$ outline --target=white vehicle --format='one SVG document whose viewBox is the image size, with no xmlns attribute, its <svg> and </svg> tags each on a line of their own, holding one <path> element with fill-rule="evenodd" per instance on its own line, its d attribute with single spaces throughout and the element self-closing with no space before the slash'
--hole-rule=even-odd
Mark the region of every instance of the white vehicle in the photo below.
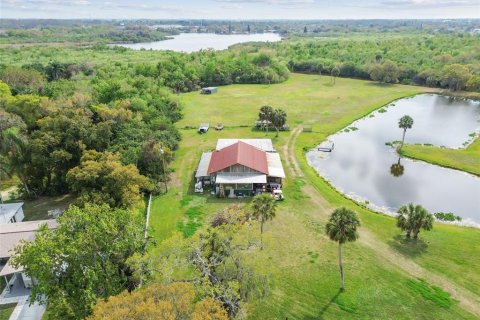
<svg viewBox="0 0 480 320">
<path fill-rule="evenodd" d="M 282 190 L 278 189 L 276 189 L 272 191 L 272 196 L 273 196 L 275 200 L 280 201 L 284 200 L 284 198 Z"/>
<path fill-rule="evenodd" d="M 203 186 L 201 181 L 199 181 L 195 184 L 195 188 L 194 192 L 197 193 L 203 193 Z"/>
</svg>

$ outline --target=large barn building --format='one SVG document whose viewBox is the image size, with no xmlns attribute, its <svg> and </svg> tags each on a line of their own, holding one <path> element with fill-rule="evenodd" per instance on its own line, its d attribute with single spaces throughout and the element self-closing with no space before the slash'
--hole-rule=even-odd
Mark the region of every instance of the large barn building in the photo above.
<svg viewBox="0 0 480 320">
<path fill-rule="evenodd" d="M 195 175 L 197 182 L 203 185 L 210 185 L 214 186 L 214 193 L 220 196 L 236 197 L 249 196 L 264 192 L 272 185 L 280 187 L 283 179 L 285 175 L 279 154 L 275 150 L 270 139 L 219 139 L 215 151 L 203 153 L 201 158 Z"/>
</svg>

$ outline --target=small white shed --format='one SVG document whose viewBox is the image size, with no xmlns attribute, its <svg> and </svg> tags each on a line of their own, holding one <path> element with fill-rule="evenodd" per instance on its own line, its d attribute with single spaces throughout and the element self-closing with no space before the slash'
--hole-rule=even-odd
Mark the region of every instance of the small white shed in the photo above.
<svg viewBox="0 0 480 320">
<path fill-rule="evenodd" d="M 200 124 L 198 131 L 200 133 L 206 133 L 209 129 L 209 124 L 207 123 L 204 123 Z"/>
</svg>

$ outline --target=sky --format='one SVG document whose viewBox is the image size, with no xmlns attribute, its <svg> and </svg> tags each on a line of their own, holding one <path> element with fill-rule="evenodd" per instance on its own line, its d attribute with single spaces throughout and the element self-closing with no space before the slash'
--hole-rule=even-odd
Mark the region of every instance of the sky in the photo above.
<svg viewBox="0 0 480 320">
<path fill-rule="evenodd" d="M 0 18 L 44 18 L 73 19 L 77 18 L 88 19 L 180 19 L 184 18 L 193 19 L 228 19 L 237 20 L 260 19 L 410 19 L 433 18 L 480 18 L 480 0 L 203 0 L 82 0 L 0 0 Z"/>
</svg>

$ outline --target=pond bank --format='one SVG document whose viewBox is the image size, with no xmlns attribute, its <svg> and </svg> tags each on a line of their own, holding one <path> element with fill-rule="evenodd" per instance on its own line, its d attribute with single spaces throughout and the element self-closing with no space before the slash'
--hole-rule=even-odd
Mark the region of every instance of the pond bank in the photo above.
<svg viewBox="0 0 480 320">
<path fill-rule="evenodd" d="M 465 149 L 457 149 L 443 148 L 435 146 L 421 145 L 405 145 L 401 151 L 401 155 L 406 157 L 431 163 L 437 165 L 470 173 L 480 177 L 480 138 L 478 138 Z"/>
<path fill-rule="evenodd" d="M 331 153 L 319 152 L 313 149 L 307 153 L 307 160 L 321 176 L 346 196 L 358 202 L 367 204 L 371 209 L 385 213 L 393 213 L 402 205 L 411 202 L 422 205 L 432 212 L 451 212 L 464 218 L 463 224 L 472 226 L 480 221 L 479 207 L 480 203 L 476 195 L 480 193 L 480 181 L 478 177 L 454 170 L 448 169 L 422 162 L 401 158 L 387 143 L 401 139 L 401 131 L 398 127 L 398 119 L 405 114 L 411 115 L 416 123 L 407 133 L 406 143 L 426 143 L 454 148 L 461 147 L 471 132 L 478 130 L 480 115 L 480 102 L 436 95 L 424 94 L 409 98 L 399 100 L 384 107 L 353 123 L 343 130 L 329 137 L 335 144 L 335 150 Z"/>
</svg>

